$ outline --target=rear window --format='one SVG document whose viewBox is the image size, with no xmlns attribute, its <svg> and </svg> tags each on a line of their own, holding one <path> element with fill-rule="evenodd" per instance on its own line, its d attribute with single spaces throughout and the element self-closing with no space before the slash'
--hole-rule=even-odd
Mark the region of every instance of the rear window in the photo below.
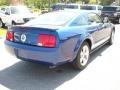
<svg viewBox="0 0 120 90">
<path fill-rule="evenodd" d="M 81 9 L 84 10 L 96 10 L 96 7 L 94 6 L 81 6 Z"/>
<path fill-rule="evenodd" d="M 61 26 L 62 24 L 62 26 L 67 24 L 65 23 L 69 23 L 67 22 L 69 21 L 76 16 L 76 13 L 70 12 L 65 12 L 60 11 L 56 12 L 53 12 L 45 14 L 44 14 L 33 20 L 32 20 L 25 24 L 26 25 L 34 26 L 35 25 L 52 25 Z"/>
<path fill-rule="evenodd" d="M 116 11 L 117 9 L 117 7 L 103 7 L 103 10 L 101 11 Z"/>
</svg>

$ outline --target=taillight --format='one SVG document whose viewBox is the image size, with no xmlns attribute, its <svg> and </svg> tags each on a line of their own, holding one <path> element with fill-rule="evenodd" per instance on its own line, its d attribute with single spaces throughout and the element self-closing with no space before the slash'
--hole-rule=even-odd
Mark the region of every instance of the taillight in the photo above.
<svg viewBox="0 0 120 90">
<path fill-rule="evenodd" d="M 11 31 L 7 31 L 6 36 L 6 40 L 11 41 L 13 41 L 14 37 L 14 33 Z"/>
<path fill-rule="evenodd" d="M 52 35 L 47 35 L 41 34 L 43 35 L 39 35 L 38 38 L 38 46 L 49 47 L 55 47 L 56 45 L 56 36 Z"/>
</svg>

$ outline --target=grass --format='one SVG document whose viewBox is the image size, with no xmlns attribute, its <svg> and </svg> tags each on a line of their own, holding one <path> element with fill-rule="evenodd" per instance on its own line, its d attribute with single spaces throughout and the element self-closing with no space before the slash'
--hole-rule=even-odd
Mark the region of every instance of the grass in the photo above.
<svg viewBox="0 0 120 90">
<path fill-rule="evenodd" d="M 0 28 L 0 37 L 5 37 L 6 33 L 7 30 L 2 28 Z"/>
</svg>

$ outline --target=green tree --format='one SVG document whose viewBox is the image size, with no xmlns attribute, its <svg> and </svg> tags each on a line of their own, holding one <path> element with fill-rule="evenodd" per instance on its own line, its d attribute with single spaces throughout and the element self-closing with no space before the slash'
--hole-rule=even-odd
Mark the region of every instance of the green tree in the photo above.
<svg viewBox="0 0 120 90">
<path fill-rule="evenodd" d="M 0 6 L 7 5 L 11 4 L 10 3 L 10 0 L 0 0 Z"/>
<path fill-rule="evenodd" d="M 115 0 L 100 0 L 101 4 L 104 5 L 109 5 Z"/>
</svg>

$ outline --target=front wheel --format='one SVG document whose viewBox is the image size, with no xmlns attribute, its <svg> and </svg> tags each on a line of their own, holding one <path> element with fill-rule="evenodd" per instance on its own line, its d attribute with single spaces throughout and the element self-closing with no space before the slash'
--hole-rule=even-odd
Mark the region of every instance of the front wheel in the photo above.
<svg viewBox="0 0 120 90">
<path fill-rule="evenodd" d="M 114 37 L 115 31 L 112 31 L 111 34 L 110 38 L 108 42 L 109 45 L 112 45 L 114 41 Z"/>
<path fill-rule="evenodd" d="M 4 27 L 3 26 L 3 23 L 1 19 L 0 20 L 0 28 Z"/>
<path fill-rule="evenodd" d="M 16 24 L 13 20 L 12 22 L 12 26 L 15 26 Z"/>
<path fill-rule="evenodd" d="M 90 48 L 88 43 L 86 42 L 84 42 L 81 46 L 81 47 L 76 58 L 73 62 L 74 63 L 72 63 L 74 68 L 77 69 L 82 70 L 87 66 L 90 54 Z"/>
</svg>

